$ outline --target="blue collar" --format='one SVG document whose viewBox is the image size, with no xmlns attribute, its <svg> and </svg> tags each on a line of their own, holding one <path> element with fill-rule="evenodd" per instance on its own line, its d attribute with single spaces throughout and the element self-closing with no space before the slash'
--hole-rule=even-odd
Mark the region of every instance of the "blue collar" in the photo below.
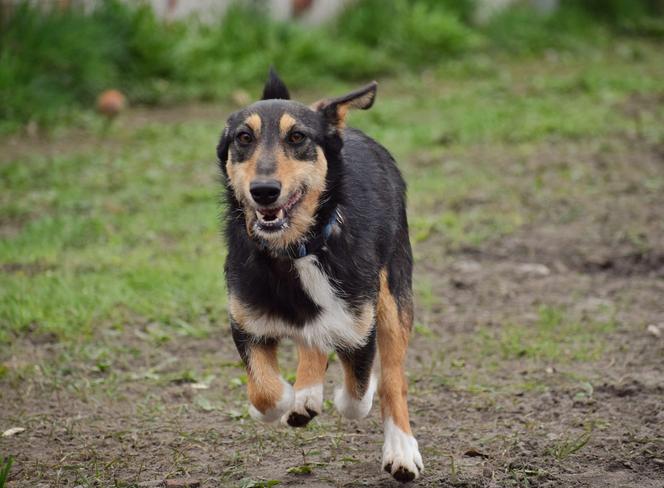
<svg viewBox="0 0 664 488">
<path fill-rule="evenodd" d="M 338 208 L 335 208 L 329 220 L 323 227 L 320 233 L 303 242 L 291 245 L 279 252 L 279 256 L 290 259 L 299 259 L 307 256 L 317 251 L 325 246 L 334 229 L 334 226 L 342 224 L 342 218 Z"/>
</svg>

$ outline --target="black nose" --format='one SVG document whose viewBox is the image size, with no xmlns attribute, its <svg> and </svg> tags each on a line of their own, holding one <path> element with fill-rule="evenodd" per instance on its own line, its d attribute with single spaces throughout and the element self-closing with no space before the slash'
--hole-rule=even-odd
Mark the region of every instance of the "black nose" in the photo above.
<svg viewBox="0 0 664 488">
<path fill-rule="evenodd" d="M 279 198 L 281 187 L 280 181 L 275 180 L 256 180 L 250 183 L 250 192 L 255 202 L 261 205 L 268 205 L 274 203 Z"/>
</svg>

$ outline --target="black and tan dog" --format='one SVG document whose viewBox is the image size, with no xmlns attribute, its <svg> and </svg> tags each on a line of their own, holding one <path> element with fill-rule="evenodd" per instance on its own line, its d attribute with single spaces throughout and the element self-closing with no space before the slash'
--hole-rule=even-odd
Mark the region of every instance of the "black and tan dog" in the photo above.
<svg viewBox="0 0 664 488">
<path fill-rule="evenodd" d="M 263 99 L 229 116 L 218 147 L 218 157 L 227 187 L 226 237 L 228 248 L 226 271 L 232 336 L 248 371 L 248 391 L 252 417 L 268 422 L 278 420 L 295 427 L 303 426 L 322 411 L 324 378 L 330 351 L 336 351 L 344 369 L 344 385 L 336 390 L 334 401 L 339 413 L 354 420 L 368 415 L 377 385 L 384 425 L 383 468 L 404 483 L 420 476 L 423 466 L 416 439 L 412 435 L 409 420 L 404 362 L 413 316 L 411 285 L 412 261 L 405 205 L 405 184 L 389 151 L 361 132 L 344 126 L 349 109 L 369 109 L 374 102 L 377 86 L 375 82 L 345 96 L 321 101 L 310 107 L 290 100 L 287 88 L 272 70 L 263 92 Z M 277 345 L 283 337 L 297 342 L 299 361 L 294 387 L 281 377 L 277 361 Z"/>
</svg>

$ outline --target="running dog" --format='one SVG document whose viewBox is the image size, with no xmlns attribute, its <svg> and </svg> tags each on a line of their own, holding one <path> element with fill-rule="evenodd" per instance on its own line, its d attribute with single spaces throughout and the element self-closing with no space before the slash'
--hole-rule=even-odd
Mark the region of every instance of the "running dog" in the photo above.
<svg viewBox="0 0 664 488">
<path fill-rule="evenodd" d="M 405 203 L 406 185 L 392 156 L 385 148 L 359 130 L 346 127 L 346 116 L 351 109 L 370 109 L 376 97 L 376 81 L 344 96 L 322 100 L 310 106 L 290 100 L 288 88 L 271 69 L 261 100 L 229 116 L 216 151 L 226 187 L 227 206 L 225 231 L 228 253 L 225 267 L 232 338 L 247 369 L 250 412 L 255 419 L 301 427 L 322 412 L 324 376 L 328 365 L 328 352 L 336 351 L 344 372 L 344 384 L 335 390 L 334 403 L 341 416 L 357 420 L 369 414 L 377 387 L 385 434 L 381 466 L 401 483 L 417 479 L 424 467 L 410 424 L 404 363 L 413 317 L 412 290 L 412 258 Z M 283 379 L 278 368 L 277 347 L 282 338 L 291 338 L 297 345 L 299 361 L 294 386 Z"/>
</svg>

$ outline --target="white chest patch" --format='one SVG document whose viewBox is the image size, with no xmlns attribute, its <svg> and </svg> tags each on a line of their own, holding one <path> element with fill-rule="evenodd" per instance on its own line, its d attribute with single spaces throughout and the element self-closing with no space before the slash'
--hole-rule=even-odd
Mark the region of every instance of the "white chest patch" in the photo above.
<svg viewBox="0 0 664 488">
<path fill-rule="evenodd" d="M 303 289 L 310 299 L 320 307 L 321 311 L 315 319 L 305 324 L 301 327 L 297 327 L 281 319 L 265 314 L 257 314 L 253 311 L 248 312 L 247 320 L 242 327 L 248 332 L 258 336 L 288 337 L 311 347 L 316 347 L 325 351 L 331 351 L 336 347 L 343 346 L 355 348 L 364 344 L 374 320 L 374 307 L 368 302 L 357 315 L 350 312 L 346 304 L 338 295 L 329 278 L 319 267 L 316 256 L 307 256 L 294 261 Z"/>
</svg>

